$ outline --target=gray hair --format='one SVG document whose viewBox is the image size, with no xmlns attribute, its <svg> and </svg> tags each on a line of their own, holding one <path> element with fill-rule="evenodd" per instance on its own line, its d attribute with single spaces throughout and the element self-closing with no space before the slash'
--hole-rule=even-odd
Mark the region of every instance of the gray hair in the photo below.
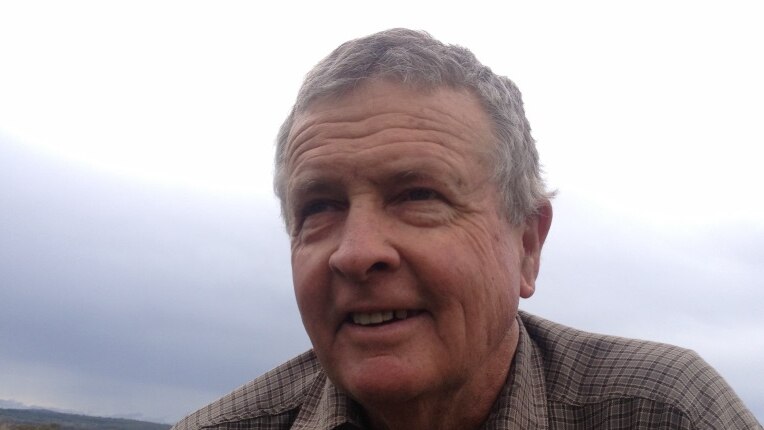
<svg viewBox="0 0 764 430">
<path fill-rule="evenodd" d="M 339 96 L 351 92 L 356 86 L 370 79 L 389 79 L 417 89 L 430 89 L 442 86 L 468 89 L 478 98 L 494 125 L 494 134 L 499 142 L 496 146 L 494 178 L 500 189 L 505 209 L 510 221 L 518 225 L 535 213 L 553 194 L 545 189 L 534 141 L 524 111 L 520 91 L 510 79 L 494 74 L 491 69 L 481 64 L 470 50 L 459 46 L 443 44 L 425 32 L 399 28 L 384 31 L 344 43 L 316 65 L 306 76 L 291 112 L 282 125 L 278 134 L 275 163 L 274 190 L 281 203 L 282 214 L 288 228 L 291 223 L 286 208 L 287 189 L 286 150 L 289 134 L 297 114 L 305 111 L 313 101 L 322 96 Z"/>
</svg>

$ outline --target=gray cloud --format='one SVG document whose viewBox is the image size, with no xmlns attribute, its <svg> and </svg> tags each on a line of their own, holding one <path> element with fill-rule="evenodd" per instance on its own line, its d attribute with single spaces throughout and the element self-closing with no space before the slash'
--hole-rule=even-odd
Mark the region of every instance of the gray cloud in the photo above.
<svg viewBox="0 0 764 430">
<path fill-rule="evenodd" d="M 764 401 L 759 388 L 764 381 L 764 282 L 764 269 L 761 265 L 764 243 L 761 225 L 720 225 L 680 232 L 670 226 L 648 226 L 630 222 L 601 209 L 581 204 L 585 200 L 579 196 L 562 193 L 555 203 L 556 217 L 543 257 L 536 295 L 520 304 L 524 309 L 563 323 L 595 332 L 667 342 L 696 350 L 723 375 L 760 419 L 764 414 Z"/>
<path fill-rule="evenodd" d="M 219 196 L 138 184 L 27 152 L 7 141 L 0 141 L 0 318 L 0 398 L 100 414 L 137 416 L 172 421 L 309 347 L 291 292 L 288 245 L 274 201 L 245 196 Z M 764 417 L 764 400 L 759 392 L 764 378 L 764 309 L 762 225 L 710 226 L 703 231 L 677 232 L 658 226 L 647 226 L 618 218 L 564 191 L 555 203 L 556 217 L 545 251 L 536 296 L 522 303 L 522 308 L 568 325 L 598 332 L 670 342 L 697 350 L 722 373 L 760 418 Z"/>
<path fill-rule="evenodd" d="M 78 392 L 83 404 L 104 402 L 101 392 L 83 392 L 90 380 L 96 388 L 108 384 L 145 387 L 144 397 L 154 397 L 150 386 L 220 395 L 308 346 L 292 296 L 287 243 L 273 202 L 257 202 L 250 198 L 223 198 L 179 190 L 144 187 L 29 154 L 6 143 L 0 145 L 0 168 L 2 172 L 0 239 L 0 304 L 0 356 L 6 364 L 0 374 L 1 397 L 13 398 L 15 392 L 9 381 L 18 371 L 7 364 L 23 362 L 25 367 L 48 373 L 58 368 L 79 375 Z M 154 398 L 146 412 L 105 408 L 101 413 L 139 413 L 174 420 L 200 404 L 178 395 Z M 69 394 L 58 407 L 80 408 Z"/>
</svg>

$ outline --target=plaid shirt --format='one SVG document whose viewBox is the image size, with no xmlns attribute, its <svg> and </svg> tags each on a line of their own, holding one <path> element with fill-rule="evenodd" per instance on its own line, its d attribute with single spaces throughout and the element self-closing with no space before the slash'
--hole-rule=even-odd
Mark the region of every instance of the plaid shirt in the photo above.
<svg viewBox="0 0 764 430">
<path fill-rule="evenodd" d="M 669 345 L 586 333 L 566 327 L 520 312 L 518 318 L 520 330 L 519 342 L 508 379 L 482 428 L 488 430 L 535 429 L 763 429 L 722 378 L 694 352 Z M 365 429 L 360 407 L 351 399 L 337 390 L 327 378 L 314 354 L 309 351 L 293 359 L 180 421 L 172 430 L 203 429 Z"/>
</svg>

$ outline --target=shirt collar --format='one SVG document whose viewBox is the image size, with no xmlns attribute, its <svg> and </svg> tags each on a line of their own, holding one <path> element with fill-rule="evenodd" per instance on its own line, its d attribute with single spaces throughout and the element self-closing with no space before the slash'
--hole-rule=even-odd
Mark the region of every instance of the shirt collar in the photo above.
<svg viewBox="0 0 764 430">
<path fill-rule="evenodd" d="M 482 427 L 483 430 L 548 429 L 548 418 L 545 381 L 541 353 L 528 334 L 519 315 L 516 319 L 519 329 L 518 344 L 507 380 L 487 420 Z M 328 430 L 344 428 L 363 428 L 363 419 L 360 406 L 346 395 L 339 391 L 322 372 L 309 391 L 292 428 L 306 430 L 311 429 Z"/>
<path fill-rule="evenodd" d="M 360 406 L 346 395 L 338 390 L 328 379 L 323 371 L 316 379 L 307 395 L 298 415 L 291 428 L 302 430 L 328 430 L 344 428 L 363 428 L 361 424 L 363 420 Z"/>
<path fill-rule="evenodd" d="M 481 429 L 486 430 L 496 430 L 535 429 L 544 430 L 548 429 L 548 417 L 546 391 L 542 354 L 527 332 L 519 314 L 516 319 L 519 329 L 518 343 L 507 381 L 493 407 L 491 414 Z"/>
</svg>

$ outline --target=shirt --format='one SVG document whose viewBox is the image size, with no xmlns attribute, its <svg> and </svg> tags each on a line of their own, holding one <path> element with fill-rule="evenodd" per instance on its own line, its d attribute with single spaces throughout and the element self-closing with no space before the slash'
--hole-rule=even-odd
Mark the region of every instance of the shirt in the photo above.
<svg viewBox="0 0 764 430">
<path fill-rule="evenodd" d="M 484 430 L 540 429 L 763 429 L 718 373 L 692 351 L 670 345 L 589 333 L 563 326 L 520 311 L 518 315 L 519 340 L 508 377 L 483 427 Z M 314 353 L 309 350 L 187 417 L 174 426 L 174 430 L 209 429 L 268 429 L 365 429 L 361 407 L 337 389 L 327 378 Z"/>
</svg>

